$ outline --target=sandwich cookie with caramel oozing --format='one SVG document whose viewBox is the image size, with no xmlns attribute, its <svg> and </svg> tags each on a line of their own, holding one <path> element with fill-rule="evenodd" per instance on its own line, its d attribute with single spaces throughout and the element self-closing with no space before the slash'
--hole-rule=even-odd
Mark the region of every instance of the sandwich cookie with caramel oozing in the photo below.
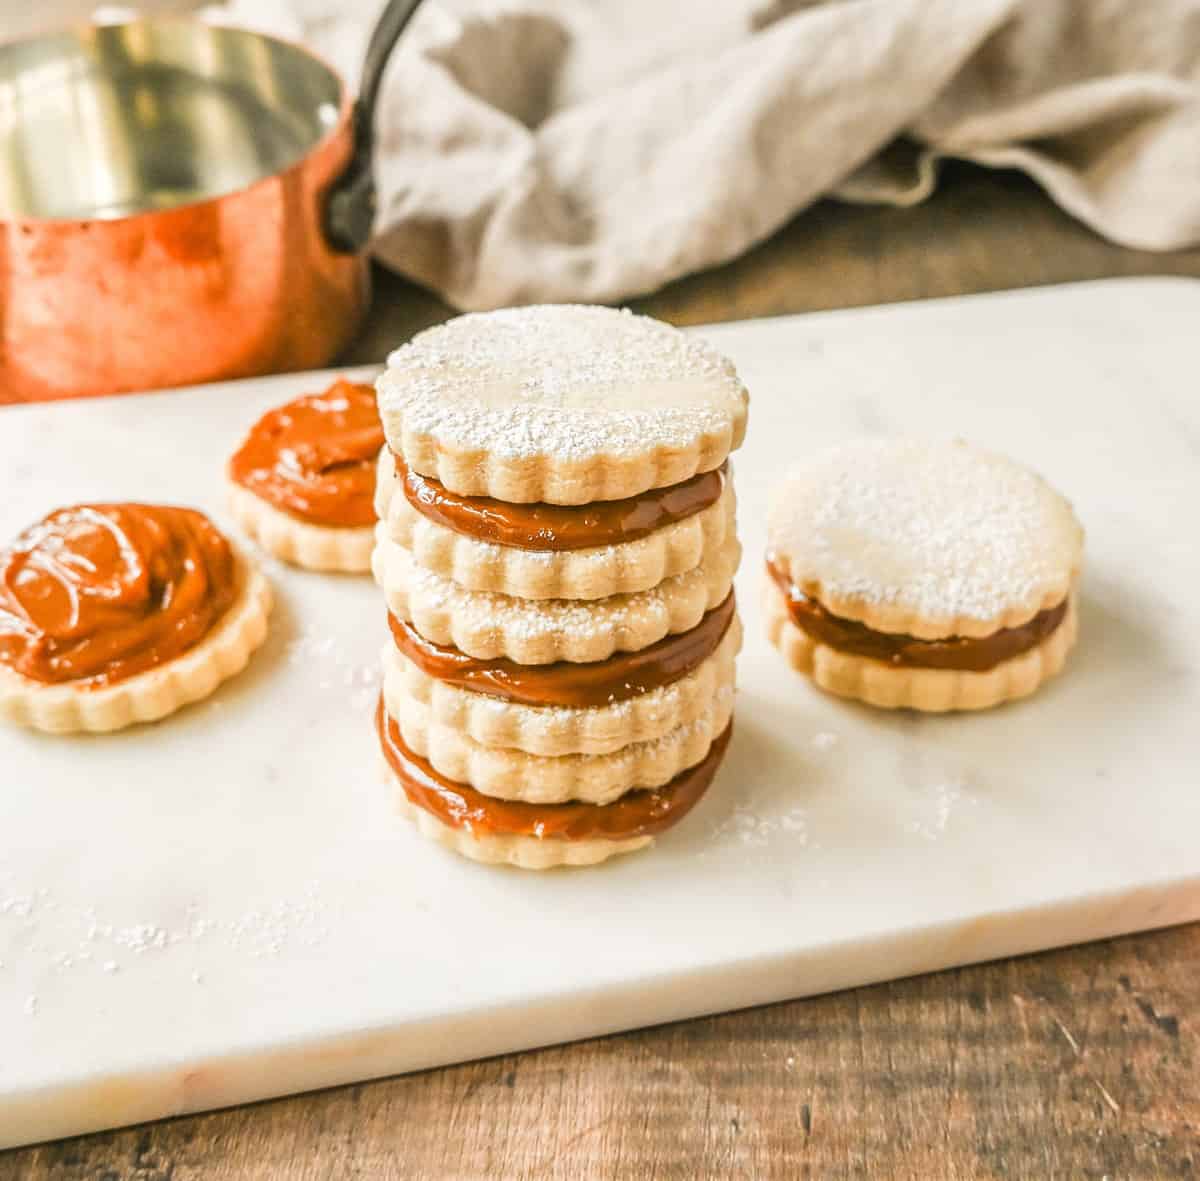
<svg viewBox="0 0 1200 1181">
<path fill-rule="evenodd" d="M 619 500 L 567 506 L 546 503 L 512 504 L 486 497 L 466 497 L 450 492 L 434 478 L 417 474 L 387 449 L 380 456 L 376 506 L 386 537 L 409 550 L 423 567 L 469 589 L 502 593 L 529 599 L 592 599 L 650 589 L 667 578 L 692 570 L 734 537 L 736 501 L 727 465 L 700 473 L 680 483 Z"/>
<path fill-rule="evenodd" d="M 422 835 L 474 861 L 533 869 L 594 865 L 612 857 L 646 847 L 657 836 L 682 820 L 708 789 L 724 756 L 733 729 L 730 724 L 717 736 L 702 759 L 660 788 L 628 792 L 612 803 L 601 805 L 581 802 L 547 805 L 497 799 L 438 773 L 428 761 L 410 749 L 381 701 L 376 713 L 376 726 L 385 762 L 391 777 L 398 811 L 415 824 Z"/>
<path fill-rule="evenodd" d="M 769 516 L 765 603 L 769 637 L 791 664 L 827 691 L 878 706 L 934 712 L 981 709 L 1028 695 L 1061 670 L 1077 635 L 1077 586 L 1082 560 L 1083 532 L 1069 502 L 1038 475 L 997 454 L 959 441 L 864 440 L 829 450 L 800 465 L 777 491 Z"/>
<path fill-rule="evenodd" d="M 594 599 L 644 590 L 699 565 L 734 533 L 734 499 L 726 459 L 744 436 L 748 398 L 731 363 L 700 340 L 654 320 L 601 307 L 529 307 L 460 318 L 424 333 L 394 353 L 378 383 L 379 404 L 391 450 L 381 458 L 378 508 L 390 539 L 409 548 L 420 565 L 469 589 L 533 598 Z"/>
<path fill-rule="evenodd" d="M 0 553 L 0 716 L 46 732 L 109 731 L 162 717 L 213 692 L 219 683 L 239 672 L 265 637 L 272 598 L 269 585 L 257 567 L 236 551 L 205 515 L 190 508 L 125 503 L 82 505 L 57 510 L 23 532 Z"/>
<path fill-rule="evenodd" d="M 401 808 L 425 834 L 469 857 L 533 868 L 591 863 L 643 846 L 686 813 L 710 783 L 729 739 L 740 626 L 731 588 L 740 555 L 728 455 L 744 436 L 747 396 L 731 364 L 706 345 L 664 324 L 602 307 L 542 307 L 466 316 L 425 333 L 393 354 L 377 388 L 388 446 L 380 457 L 376 505 L 380 518 L 372 568 L 386 598 L 392 639 L 385 648 L 379 738 Z"/>
<path fill-rule="evenodd" d="M 256 422 L 228 465 L 228 495 L 231 512 L 244 530 L 272 555 L 290 563 L 316 571 L 359 573 L 369 570 L 376 516 L 374 507 L 375 463 L 384 441 L 372 386 L 339 380 L 322 393 L 305 395 L 270 411 Z"/>
<path fill-rule="evenodd" d="M 392 716 L 400 717 L 413 703 L 426 707 L 429 723 L 480 746 L 549 756 L 606 754 L 660 738 L 703 717 L 716 699 L 731 696 L 743 633 L 731 593 L 689 630 L 670 634 L 644 648 L 585 663 L 565 661 L 527 666 L 505 658 L 478 659 L 451 645 L 439 645 L 425 639 L 412 624 L 388 614 L 393 640 L 384 650 L 384 697 Z"/>
</svg>

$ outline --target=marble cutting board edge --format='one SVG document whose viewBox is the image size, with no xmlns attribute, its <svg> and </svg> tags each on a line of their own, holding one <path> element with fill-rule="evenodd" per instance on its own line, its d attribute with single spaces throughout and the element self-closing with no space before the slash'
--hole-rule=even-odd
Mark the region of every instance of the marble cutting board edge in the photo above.
<svg viewBox="0 0 1200 1181">
<path fill-rule="evenodd" d="M 1200 323 L 1200 282 L 1141 278 L 697 328 L 735 359 L 753 396 L 749 436 L 735 463 L 745 561 L 737 585 L 748 638 L 740 663 L 736 737 L 715 788 L 687 821 L 649 853 L 592 871 L 535 876 L 471 865 L 426 844 L 390 814 L 371 733 L 383 610 L 370 580 L 308 575 L 266 563 L 280 596 L 270 640 L 247 672 L 208 701 L 163 723 L 104 738 L 53 739 L 0 729 L 0 1147 L 510 1051 L 1200 918 L 1200 601 L 1200 534 L 1200 409 L 1194 399 L 1195 324 Z M 823 697 L 784 668 L 762 637 L 757 603 L 767 489 L 797 454 L 855 434 L 959 434 L 1012 454 L 1044 472 L 1073 499 L 1089 532 L 1080 647 L 1063 677 L 1032 701 L 974 717 L 928 718 L 880 713 Z M 296 374 L 165 394 L 0 410 L 0 536 L 6 537 L 53 506 L 81 499 L 154 499 L 196 504 L 232 530 L 221 496 L 221 462 L 247 424 L 266 407 L 321 384 L 323 375 Z"/>
</svg>

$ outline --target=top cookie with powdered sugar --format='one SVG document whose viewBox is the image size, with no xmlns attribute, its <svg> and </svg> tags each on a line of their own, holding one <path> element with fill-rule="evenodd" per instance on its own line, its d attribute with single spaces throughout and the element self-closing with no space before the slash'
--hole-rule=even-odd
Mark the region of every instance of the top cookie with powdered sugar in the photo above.
<svg viewBox="0 0 1200 1181">
<path fill-rule="evenodd" d="M 978 637 L 1026 623 L 1039 612 L 1057 606 L 1069 592 L 1082 562 L 1083 532 L 1069 502 L 1037 474 L 1003 456 L 957 440 L 860 440 L 822 452 L 799 465 L 776 492 L 768 522 L 769 559 L 803 592 L 840 618 L 862 622 L 874 630 L 931 639 L 952 636 Z"/>
<path fill-rule="evenodd" d="M 376 388 L 388 445 L 415 471 L 438 480 L 452 492 L 519 503 L 542 502 L 570 505 L 623 498 L 674 484 L 720 465 L 744 437 L 749 398 L 731 362 L 701 340 L 653 319 L 602 306 L 537 306 L 466 315 L 422 333 L 392 354 Z"/>
</svg>

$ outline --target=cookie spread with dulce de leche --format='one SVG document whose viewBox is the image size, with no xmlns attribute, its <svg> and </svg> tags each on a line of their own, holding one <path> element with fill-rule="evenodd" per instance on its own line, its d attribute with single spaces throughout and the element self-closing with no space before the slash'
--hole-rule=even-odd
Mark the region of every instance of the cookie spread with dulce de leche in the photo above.
<svg viewBox="0 0 1200 1181">
<path fill-rule="evenodd" d="M 269 411 L 256 422 L 229 462 L 230 478 L 280 511 L 312 524 L 331 527 L 361 527 L 374 525 L 374 463 L 384 441 L 372 386 L 339 379 L 325 392 L 303 396 Z"/>
<path fill-rule="evenodd" d="M 0 716 L 37 729 L 56 732 L 117 730 L 132 723 L 155 720 L 213 692 L 220 682 L 240 671 L 265 636 L 271 601 L 270 586 L 257 568 L 235 550 L 207 516 L 192 508 L 134 503 L 100 503 L 60 508 L 25 530 L 0 553 Z"/>
<path fill-rule="evenodd" d="M 47 684 L 71 682 L 94 689 L 146 671 L 179 656 L 200 641 L 233 603 L 236 591 L 235 559 L 227 541 L 204 515 L 193 509 L 139 504 L 98 504 L 59 509 L 23 532 L 0 556 L 0 660 L 22 676 Z"/>
</svg>

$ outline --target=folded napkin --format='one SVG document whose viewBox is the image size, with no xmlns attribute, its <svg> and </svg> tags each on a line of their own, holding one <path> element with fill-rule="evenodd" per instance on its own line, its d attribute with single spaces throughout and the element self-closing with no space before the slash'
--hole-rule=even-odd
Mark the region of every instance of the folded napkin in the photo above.
<svg viewBox="0 0 1200 1181">
<path fill-rule="evenodd" d="M 379 259 L 468 310 L 532 301 L 613 301 L 651 290 L 678 276 L 733 258 L 824 194 L 859 202 L 914 203 L 930 194 L 943 156 L 1026 171 L 1067 211 L 1115 242 L 1159 251 L 1200 243 L 1200 4 L 1195 0 L 852 0 L 692 3 L 681 0 L 527 0 L 506 6 L 431 3 L 419 13 L 389 71 L 377 122 L 380 207 L 374 250 Z M 303 37 L 353 76 L 379 0 L 229 0 L 228 15 Z"/>
</svg>

